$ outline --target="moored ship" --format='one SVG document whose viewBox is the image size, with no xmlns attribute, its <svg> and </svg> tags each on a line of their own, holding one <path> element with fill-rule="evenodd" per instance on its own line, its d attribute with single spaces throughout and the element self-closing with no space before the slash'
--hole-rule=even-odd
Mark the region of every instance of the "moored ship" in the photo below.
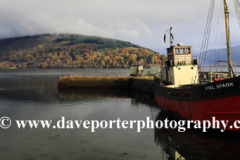
<svg viewBox="0 0 240 160">
<path fill-rule="evenodd" d="M 211 120 L 213 116 L 218 120 L 228 120 L 227 130 L 237 130 L 238 128 L 234 127 L 233 123 L 240 118 L 240 77 L 234 75 L 231 65 L 232 63 L 230 39 L 228 23 L 228 10 L 227 1 L 223 0 L 225 15 L 227 47 L 228 55 L 228 73 L 219 72 L 217 73 L 199 71 L 199 67 L 198 60 L 193 58 L 192 51 L 192 46 L 183 46 L 181 43 L 176 46 L 171 45 L 171 27 L 170 30 L 170 46 L 167 50 L 167 58 L 166 65 L 161 70 L 161 76 L 154 79 L 155 90 L 154 95 L 158 104 L 163 110 L 172 112 L 176 115 L 188 120 L 200 120 L 201 122 L 205 120 Z M 238 124 L 239 128 L 240 124 Z"/>
</svg>

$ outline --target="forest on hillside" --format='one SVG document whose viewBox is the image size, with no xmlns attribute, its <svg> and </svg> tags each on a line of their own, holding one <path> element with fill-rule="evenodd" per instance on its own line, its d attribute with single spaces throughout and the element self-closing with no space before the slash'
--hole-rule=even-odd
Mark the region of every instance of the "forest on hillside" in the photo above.
<svg viewBox="0 0 240 160">
<path fill-rule="evenodd" d="M 128 42 L 97 37 L 90 37 L 79 35 L 62 35 L 58 36 L 48 35 L 47 36 L 27 37 L 20 38 L 16 39 L 8 39 L 4 41 L 0 41 L 0 68 L 16 67 L 17 68 L 128 68 L 133 65 L 143 65 L 147 67 L 150 65 L 161 65 L 163 60 L 164 56 L 149 49 L 144 48 L 140 46 Z M 2 63 L 4 62 L 12 62 L 10 63 Z"/>
</svg>

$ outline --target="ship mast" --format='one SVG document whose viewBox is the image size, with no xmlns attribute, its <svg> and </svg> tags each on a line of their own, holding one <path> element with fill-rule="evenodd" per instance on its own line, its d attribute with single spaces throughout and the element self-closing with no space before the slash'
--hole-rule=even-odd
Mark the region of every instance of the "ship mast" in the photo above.
<svg viewBox="0 0 240 160">
<path fill-rule="evenodd" d="M 229 21 L 229 13 L 227 4 L 227 0 L 223 0 L 224 4 L 225 19 L 226 35 L 227 47 L 227 51 L 228 61 L 231 66 L 232 64 L 232 58 L 231 49 L 230 36 Z M 228 70 L 230 78 L 231 77 L 233 77 L 233 72 L 231 67 L 229 66 L 228 65 Z"/>
<path fill-rule="evenodd" d="M 170 48 L 172 45 L 172 33 L 171 32 L 172 28 L 171 26 L 169 30 L 170 38 Z"/>
</svg>

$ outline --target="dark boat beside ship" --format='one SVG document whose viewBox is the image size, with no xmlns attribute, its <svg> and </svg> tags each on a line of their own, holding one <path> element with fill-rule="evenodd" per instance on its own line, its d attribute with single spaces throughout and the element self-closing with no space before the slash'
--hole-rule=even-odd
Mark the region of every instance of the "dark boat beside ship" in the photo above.
<svg viewBox="0 0 240 160">
<path fill-rule="evenodd" d="M 154 97 L 160 107 L 165 111 L 169 111 L 178 116 L 185 119 L 202 121 L 207 120 L 211 120 L 213 116 L 218 120 L 228 120 L 228 125 L 227 130 L 237 130 L 238 128 L 234 127 L 233 124 L 236 120 L 240 120 L 240 76 L 235 76 L 231 67 L 232 63 L 231 50 L 228 21 L 229 13 L 226 0 L 223 0 L 225 16 L 228 58 L 228 73 L 216 73 L 199 71 L 200 66 L 197 59 L 193 59 L 192 50 L 192 46 L 182 46 L 180 43 L 176 46 L 171 45 L 171 27 L 169 31 L 170 35 L 170 46 L 167 50 L 167 55 L 168 59 L 165 66 L 161 70 L 161 76 L 155 76 L 154 81 Z M 240 123 L 237 124 L 240 128 Z M 213 75 L 219 75 L 217 77 Z M 221 129 L 224 126 L 220 126 Z"/>
</svg>

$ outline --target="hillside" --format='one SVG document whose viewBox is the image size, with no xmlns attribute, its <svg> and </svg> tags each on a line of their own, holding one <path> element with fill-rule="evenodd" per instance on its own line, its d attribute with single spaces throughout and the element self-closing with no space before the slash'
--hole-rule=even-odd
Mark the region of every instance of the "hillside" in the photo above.
<svg viewBox="0 0 240 160">
<path fill-rule="evenodd" d="M 10 38 L 0 40 L 0 63 L 0 68 L 7 68 L 13 66 L 20 68 L 127 68 L 133 65 L 140 64 L 147 66 L 151 64 L 160 64 L 163 56 L 153 51 L 131 43 L 123 41 L 112 39 L 100 37 L 80 35 L 74 34 L 42 34 L 44 35 L 29 36 Z"/>
<path fill-rule="evenodd" d="M 206 60 L 205 64 L 207 65 L 211 65 L 213 61 L 213 65 L 215 65 L 218 60 L 221 60 L 221 49 L 216 49 L 215 52 L 212 48 L 211 50 L 208 50 L 206 58 Z M 239 57 L 240 46 L 235 46 L 231 48 L 232 54 L 232 58 L 233 64 L 240 64 L 240 55 Z M 222 60 L 227 60 L 227 50 L 228 49 L 224 48 L 222 50 Z M 214 62 L 213 59 L 213 53 L 215 53 L 214 60 Z"/>
</svg>

